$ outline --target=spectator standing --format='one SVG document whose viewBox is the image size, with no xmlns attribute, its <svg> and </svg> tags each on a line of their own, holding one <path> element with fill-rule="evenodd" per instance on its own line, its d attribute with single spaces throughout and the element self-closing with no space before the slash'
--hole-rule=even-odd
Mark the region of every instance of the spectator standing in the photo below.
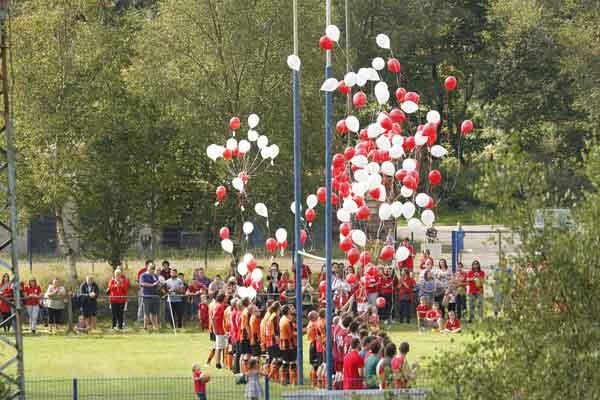
<svg viewBox="0 0 600 400">
<path fill-rule="evenodd" d="M 197 272 L 197 276 L 195 280 L 196 280 L 205 287 L 208 288 L 211 283 L 211 280 L 205 274 L 205 272 L 203 268 L 198 268 Z"/>
<path fill-rule="evenodd" d="M 153 260 L 146 260 L 144 267 L 138 270 L 137 274 L 137 278 L 136 282 L 138 286 L 138 303 L 137 318 L 138 322 L 144 321 L 143 290 L 140 284 L 140 279 L 142 275 L 148 271 L 150 265 L 153 265 Z"/>
<path fill-rule="evenodd" d="M 65 288 L 61 285 L 59 280 L 55 278 L 49 286 L 45 294 L 47 307 L 48 309 L 50 331 L 53 332 L 57 330 L 57 326 L 62 323 L 62 313 L 65 308 L 65 302 L 67 294 Z"/>
<path fill-rule="evenodd" d="M 435 280 L 431 271 L 425 270 L 424 279 L 421 284 L 420 293 L 420 298 L 425 298 L 428 304 L 432 304 L 435 290 L 436 286 Z"/>
<path fill-rule="evenodd" d="M 86 276 L 85 280 L 80 287 L 80 298 L 81 312 L 84 318 L 86 324 L 89 330 L 92 331 L 96 329 L 97 301 L 97 297 L 99 293 L 99 289 L 92 276 Z"/>
<path fill-rule="evenodd" d="M 189 309 L 190 315 L 190 319 L 193 319 L 196 314 L 200 304 L 201 295 L 206 294 L 208 290 L 208 285 L 204 286 L 197 278 L 199 276 L 196 276 L 196 279 L 191 279 L 187 287 L 186 292 L 187 304 Z"/>
<path fill-rule="evenodd" d="M 112 330 L 123 330 L 123 323 L 125 306 L 129 287 L 129 283 L 124 277 L 120 269 L 116 269 L 114 272 L 114 276 L 108 284 L 109 301 L 112 315 Z"/>
<path fill-rule="evenodd" d="M 402 243 L 402 246 L 406 247 L 409 251 L 410 252 L 408 258 L 403 261 L 399 263 L 399 266 L 404 269 L 413 270 L 414 266 L 414 258 L 416 254 L 415 248 L 410 244 L 410 241 L 408 237 L 405 237 Z"/>
<path fill-rule="evenodd" d="M 470 324 L 474 320 L 475 314 L 475 309 L 477 306 L 479 319 L 483 319 L 483 299 L 484 291 L 485 273 L 481 269 L 479 261 L 473 261 L 471 271 L 467 273 L 467 284 L 468 282 L 467 290 L 469 301 L 469 320 Z"/>
<path fill-rule="evenodd" d="M 162 263 L 161 267 L 160 274 L 164 280 L 164 281 L 168 280 L 171 276 L 170 271 L 171 270 L 170 263 L 168 260 L 164 260 Z"/>
<path fill-rule="evenodd" d="M 380 319 L 383 320 L 386 325 L 390 323 L 392 311 L 393 299 L 393 281 L 392 270 L 390 266 L 386 266 L 384 269 L 383 274 L 381 278 L 381 287 L 380 291 L 381 297 L 385 298 L 385 306 L 379 310 L 380 314 Z"/>
<path fill-rule="evenodd" d="M 435 291 L 434 300 L 436 302 L 440 305 L 440 309 L 443 317 L 445 314 L 445 308 L 443 302 L 444 297 L 445 293 L 448 288 L 450 279 L 452 276 L 452 274 L 445 259 L 440 259 L 438 263 L 438 268 L 434 270 L 434 275 L 436 283 L 436 287 Z"/>
<path fill-rule="evenodd" d="M 399 322 L 402 323 L 405 321 L 408 325 L 410 322 L 410 313 L 411 315 L 410 305 L 412 304 L 414 296 L 414 291 L 416 286 L 416 282 L 414 278 L 412 278 L 412 273 L 410 269 L 403 269 L 399 281 L 399 305 L 400 311 Z"/>
<path fill-rule="evenodd" d="M 221 275 L 217 274 L 214 280 L 209 284 L 208 289 L 208 293 L 210 298 L 214 299 L 219 292 L 224 289 L 225 284 L 223 280 L 222 279 Z"/>
<path fill-rule="evenodd" d="M 32 334 L 36 334 L 36 331 L 40 307 L 41 294 L 42 290 L 40 286 L 37 283 L 36 278 L 31 278 L 28 283 L 24 290 L 25 297 L 24 297 L 23 301 L 29 317 L 29 323 Z"/>
<path fill-rule="evenodd" d="M 159 285 L 159 279 L 155 272 L 156 268 L 152 262 L 149 266 L 147 271 L 140 276 L 140 285 L 142 289 L 144 317 L 144 329 L 149 328 L 151 324 L 153 329 L 158 329 L 159 327 L 158 317 L 159 305 L 159 293 L 158 289 Z"/>
<path fill-rule="evenodd" d="M 2 319 L 1 324 L 4 332 L 8 332 L 12 323 L 10 321 L 12 315 L 12 311 L 9 303 L 4 301 L 0 300 L 0 311 Z M 2 275 L 2 280 L 0 286 L 0 294 L 9 301 L 12 300 L 13 294 L 13 285 L 7 272 Z"/>
<path fill-rule="evenodd" d="M 456 303 L 456 308 L 457 318 L 460 320 L 463 314 L 466 310 L 466 301 L 467 275 L 464 269 L 462 262 L 457 263 L 457 270 L 454 275 L 453 279 L 456 283 L 457 288 Z"/>
<path fill-rule="evenodd" d="M 170 271 L 170 278 L 166 281 L 167 295 L 167 300 L 169 303 L 169 308 L 171 315 L 170 323 L 174 324 L 173 328 L 182 328 L 183 320 L 184 305 L 182 296 L 185 292 L 184 284 L 178 275 L 177 270 L 173 268 Z"/>
</svg>

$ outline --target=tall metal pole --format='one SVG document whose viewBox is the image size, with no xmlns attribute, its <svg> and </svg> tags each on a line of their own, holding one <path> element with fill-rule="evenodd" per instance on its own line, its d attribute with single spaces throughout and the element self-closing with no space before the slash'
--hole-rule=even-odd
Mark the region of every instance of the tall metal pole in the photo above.
<svg viewBox="0 0 600 400">
<path fill-rule="evenodd" d="M 0 165 L 0 172 L 7 172 L 6 180 L 2 187 L 7 199 L 7 208 L 9 212 L 9 222 L 0 221 L 0 228 L 8 234 L 7 240 L 0 244 L 0 251 L 9 249 L 10 253 L 11 265 L 3 262 L 0 265 L 10 269 L 13 275 L 13 299 L 1 298 L 5 302 L 11 306 L 11 317 L 3 322 L 13 325 L 15 334 L 14 341 L 7 337 L 0 337 L 1 341 L 14 348 L 16 354 L 0 364 L 0 376 L 12 384 L 15 389 L 10 392 L 7 398 L 25 400 L 23 352 L 23 342 L 21 320 L 22 311 L 18 259 L 18 244 L 16 192 L 15 151 L 15 142 L 10 110 L 9 95 L 10 91 L 8 69 L 8 33 L 7 24 L 9 9 L 9 0 L 0 0 L 0 24 L 1 92 L 3 105 L 2 109 L 4 126 L 0 130 L 4 136 L 5 142 L 0 141 L 0 157 L 2 161 Z M 15 364 L 17 376 L 13 377 L 4 372 Z"/>
<path fill-rule="evenodd" d="M 294 130 L 294 192 L 295 210 L 294 241 L 295 279 L 297 344 L 297 365 L 298 383 L 302 386 L 304 382 L 303 375 L 303 350 L 302 319 L 302 259 L 299 253 L 301 249 L 300 237 L 301 223 L 301 181 L 300 177 L 301 171 L 300 144 L 300 78 L 299 71 L 293 70 L 293 108 Z M 298 56 L 298 23 L 297 0 L 293 0 L 293 39 L 294 55 Z"/>
<path fill-rule="evenodd" d="M 326 364 L 327 372 L 326 381 L 328 390 L 332 390 L 333 364 L 333 335 L 332 318 L 333 307 L 332 284 L 332 173 L 331 169 L 332 157 L 331 145 L 332 139 L 331 119 L 332 107 L 332 92 L 325 92 L 325 160 L 326 192 L 325 231 L 326 263 Z M 326 56 L 325 79 L 331 78 L 332 70 L 331 50 L 326 50 Z M 331 0 L 326 0 L 326 26 L 331 25 Z"/>
</svg>

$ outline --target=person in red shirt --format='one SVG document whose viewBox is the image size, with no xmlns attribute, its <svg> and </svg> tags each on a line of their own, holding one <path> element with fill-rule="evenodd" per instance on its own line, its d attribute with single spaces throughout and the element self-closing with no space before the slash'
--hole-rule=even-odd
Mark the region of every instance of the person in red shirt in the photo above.
<svg viewBox="0 0 600 400">
<path fill-rule="evenodd" d="M 115 269 L 114 278 L 112 278 L 108 285 L 109 301 L 112 314 L 112 330 L 123 330 L 123 320 L 125 305 L 129 287 L 129 283 L 124 277 L 120 269 Z"/>
<path fill-rule="evenodd" d="M 393 289 L 394 283 L 391 266 L 386 266 L 381 277 L 380 284 L 380 296 L 386 300 L 383 308 L 379 309 L 380 319 L 383 320 L 386 325 L 390 323 L 391 318 L 391 314 L 393 299 Z"/>
<path fill-rule="evenodd" d="M 337 374 L 342 373 L 343 369 L 344 349 L 344 340 L 347 335 L 349 330 L 348 328 L 353 319 L 352 315 L 346 313 L 344 316 L 338 319 L 338 323 L 334 326 L 333 331 L 333 348 L 334 370 Z"/>
<path fill-rule="evenodd" d="M 12 316 L 12 311 L 9 303 L 0 300 L 0 311 L 2 318 L 2 326 L 5 332 L 9 331 L 12 324 L 7 321 Z M 0 288 L 0 294 L 7 299 L 12 300 L 13 294 L 13 284 L 8 273 L 2 275 L 2 280 Z"/>
<path fill-rule="evenodd" d="M 427 265 L 429 261 L 430 264 L 432 268 L 434 264 L 434 259 L 431 257 L 429 249 L 425 249 L 421 255 L 420 260 L 420 269 L 422 270 L 426 269 L 426 265 Z"/>
<path fill-rule="evenodd" d="M 403 269 L 397 282 L 398 291 L 399 307 L 399 322 L 402 323 L 405 321 L 408 325 L 410 322 L 410 305 L 413 301 L 414 297 L 414 291 L 416 286 L 416 282 L 414 278 L 412 278 L 412 274 L 411 270 Z"/>
<path fill-rule="evenodd" d="M 418 327 L 419 330 L 422 330 L 424 327 L 424 322 L 426 318 L 428 310 L 429 311 L 430 311 L 430 307 L 425 297 L 421 297 L 420 302 L 420 303 L 416 308 Z"/>
<path fill-rule="evenodd" d="M 394 357 L 391 361 L 391 369 L 393 377 L 393 385 L 395 389 L 404 389 L 409 387 L 409 381 L 415 378 L 418 366 L 419 365 L 414 364 L 410 367 L 407 360 L 407 355 L 410 349 L 410 345 L 406 342 L 400 343 L 399 350 L 400 354 Z"/>
<path fill-rule="evenodd" d="M 426 326 L 432 328 L 436 330 L 441 330 L 443 326 L 443 322 L 442 315 L 441 311 L 440 311 L 438 303 L 433 303 L 433 308 L 426 312 L 425 322 Z"/>
<path fill-rule="evenodd" d="M 227 343 L 225 334 L 224 323 L 224 317 L 225 305 L 224 307 L 225 293 L 219 293 L 216 298 L 216 303 L 212 310 L 212 315 L 210 315 L 215 336 L 216 360 L 216 368 L 221 370 L 222 366 L 221 361 Z"/>
<path fill-rule="evenodd" d="M 210 377 L 201 371 L 200 370 L 199 364 L 195 363 L 192 366 L 193 378 L 194 386 L 194 390 L 199 400 L 207 400 L 206 393 L 206 385 L 208 381 L 209 383 Z"/>
<path fill-rule="evenodd" d="M 24 296 L 23 302 L 27 311 L 29 318 L 30 327 L 32 334 L 36 334 L 37 323 L 39 314 L 42 289 L 37 283 L 35 278 L 29 279 L 28 285 L 24 289 Z"/>
<path fill-rule="evenodd" d="M 367 268 L 367 272 L 368 271 L 376 271 L 372 273 L 366 273 L 364 276 L 366 280 L 366 289 L 368 300 L 369 305 L 376 306 L 376 300 L 379 295 L 379 274 L 376 269 L 374 270 L 372 266 Z"/>
<path fill-rule="evenodd" d="M 443 332 L 446 333 L 459 333 L 461 330 L 460 320 L 456 319 L 456 315 L 454 311 L 449 311 L 448 315 L 449 319 L 445 322 Z"/>
<path fill-rule="evenodd" d="M 209 314 L 208 299 L 207 295 L 201 295 L 200 302 L 198 306 L 198 319 L 199 327 L 201 331 L 207 330 L 209 327 Z"/>
<path fill-rule="evenodd" d="M 277 284 L 278 290 L 280 294 L 285 292 L 288 287 L 288 285 L 289 281 L 290 283 L 288 271 L 282 273 L 281 277 L 278 281 Z"/>
<path fill-rule="evenodd" d="M 399 262 L 399 267 L 409 270 L 413 270 L 414 266 L 414 258 L 416 254 L 415 248 L 410 244 L 410 241 L 408 237 L 405 237 L 401 245 L 409 249 L 410 253 L 410 255 L 403 261 Z"/>
<path fill-rule="evenodd" d="M 479 261 L 475 260 L 472 264 L 472 269 L 467 274 L 466 280 L 467 282 L 467 292 L 469 300 L 469 323 L 473 322 L 475 315 L 475 307 L 477 307 L 479 319 L 483 319 L 483 303 L 484 291 L 485 273 L 481 269 Z"/>
<path fill-rule="evenodd" d="M 343 362 L 343 390 L 359 390 L 364 388 L 363 375 L 364 377 L 364 359 L 361 357 L 359 352 L 360 348 L 360 338 L 353 338 L 351 342 L 351 347 L 350 352 L 345 355 Z"/>
</svg>

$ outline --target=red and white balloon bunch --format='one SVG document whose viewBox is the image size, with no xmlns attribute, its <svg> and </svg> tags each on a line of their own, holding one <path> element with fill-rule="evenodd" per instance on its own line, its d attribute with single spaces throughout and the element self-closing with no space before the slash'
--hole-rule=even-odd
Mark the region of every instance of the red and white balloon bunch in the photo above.
<svg viewBox="0 0 600 400">
<path fill-rule="evenodd" d="M 340 136 L 351 135 L 355 144 L 332 156 L 332 204 L 337 208 L 336 215 L 340 225 L 340 249 L 345 252 L 349 262 L 353 265 L 359 262 L 363 267 L 371 261 L 371 255 L 365 248 L 368 242 L 367 234 L 360 227 L 364 221 L 375 218 L 369 206 L 378 208 L 376 215 L 382 228 L 384 222 L 404 217 L 410 231 L 416 232 L 432 226 L 435 221 L 435 187 L 443 181 L 442 172 L 435 167 L 439 159 L 447 155 L 448 151 L 437 141 L 443 122 L 441 113 L 422 103 L 419 94 L 401 87 L 401 65 L 390 49 L 390 38 L 383 33 L 376 36 L 377 46 L 390 52 L 389 58 L 375 57 L 370 66 L 347 72 L 342 79 L 328 78 L 322 83 L 321 90 L 327 92 L 338 92 L 351 98 L 353 109 L 335 124 L 335 129 Z M 380 249 L 378 259 L 385 261 L 389 260 L 404 261 L 411 253 L 404 245 L 395 249 L 390 243 Z M 314 210 L 318 203 L 324 204 L 326 199 L 326 187 L 320 187 L 315 193 L 308 196 L 305 217 L 310 225 L 316 214 Z M 330 25 L 318 43 L 323 50 L 331 50 L 339 39 L 339 28 Z M 452 93 L 457 87 L 457 78 L 448 75 L 444 83 L 445 90 Z M 360 121 L 358 110 L 369 105 L 370 121 Z M 473 123 L 469 120 L 462 122 L 461 134 L 469 134 L 473 129 Z M 384 78 L 391 78 L 392 85 L 385 82 Z"/>
</svg>

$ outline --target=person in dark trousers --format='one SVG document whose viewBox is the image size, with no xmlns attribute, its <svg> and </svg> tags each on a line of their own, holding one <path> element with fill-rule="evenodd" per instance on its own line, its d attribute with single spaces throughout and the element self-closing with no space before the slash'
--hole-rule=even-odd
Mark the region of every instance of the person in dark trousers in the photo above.
<svg viewBox="0 0 600 400">
<path fill-rule="evenodd" d="M 97 301 L 97 297 L 99 293 L 99 289 L 92 276 L 86 276 L 85 280 L 80 287 L 80 299 L 81 313 L 90 332 L 96 329 Z"/>
<path fill-rule="evenodd" d="M 182 296 L 185 292 L 185 286 L 183 282 L 179 277 L 176 269 L 172 268 L 170 271 L 170 277 L 166 282 L 166 286 L 168 293 L 167 299 L 168 303 L 168 313 L 172 312 L 172 316 L 168 315 L 169 323 L 173 324 L 174 323 L 176 328 L 182 328 L 184 309 L 184 304 Z"/>
<path fill-rule="evenodd" d="M 128 281 L 124 278 L 120 269 L 115 269 L 114 276 L 109 283 L 108 288 L 109 300 L 112 316 L 112 330 L 123 330 L 123 321 L 125 304 L 127 301 L 127 297 L 129 286 Z"/>
</svg>

